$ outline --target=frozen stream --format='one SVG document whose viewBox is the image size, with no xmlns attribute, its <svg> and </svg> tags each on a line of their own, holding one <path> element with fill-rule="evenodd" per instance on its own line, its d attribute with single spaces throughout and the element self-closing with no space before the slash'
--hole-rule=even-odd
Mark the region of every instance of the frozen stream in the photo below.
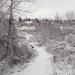
<svg viewBox="0 0 75 75">
<path fill-rule="evenodd" d="M 53 70 L 52 59 L 52 55 L 48 54 L 45 50 L 46 48 L 44 46 L 38 47 L 35 46 L 35 50 L 39 53 L 38 55 L 34 60 L 34 62 L 30 63 L 32 64 L 27 67 L 29 68 L 22 70 L 24 71 L 13 73 L 13 75 L 52 75 Z"/>
</svg>

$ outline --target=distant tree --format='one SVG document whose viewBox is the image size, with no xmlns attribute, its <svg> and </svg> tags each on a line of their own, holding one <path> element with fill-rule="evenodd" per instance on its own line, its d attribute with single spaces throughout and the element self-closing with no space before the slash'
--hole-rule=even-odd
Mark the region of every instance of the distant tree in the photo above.
<svg viewBox="0 0 75 75">
<path fill-rule="evenodd" d="M 68 21 L 70 21 L 74 19 L 75 19 L 75 13 L 73 11 L 69 11 L 66 13 L 66 17 Z"/>
<path fill-rule="evenodd" d="M 29 19 L 28 17 L 28 21 L 31 21 L 30 17 Z"/>
<path fill-rule="evenodd" d="M 24 21 L 31 21 L 31 18 L 25 18 Z"/>
<path fill-rule="evenodd" d="M 38 18 L 35 18 L 35 21 L 39 23 L 40 22 Z"/>
<path fill-rule="evenodd" d="M 46 17 L 46 21 L 49 21 L 48 17 L 47 19 Z"/>
<path fill-rule="evenodd" d="M 54 18 L 57 23 L 62 23 L 62 19 L 59 14 L 58 11 L 55 16 L 55 18 Z"/>
</svg>

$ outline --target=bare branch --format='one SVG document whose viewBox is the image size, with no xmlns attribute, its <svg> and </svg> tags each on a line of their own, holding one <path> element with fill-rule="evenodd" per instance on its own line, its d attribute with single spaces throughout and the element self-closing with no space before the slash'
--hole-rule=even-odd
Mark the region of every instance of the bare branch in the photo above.
<svg viewBox="0 0 75 75">
<path fill-rule="evenodd" d="M 21 15 L 22 13 L 14 10 L 14 12 Z"/>
<path fill-rule="evenodd" d="M 33 2 L 33 0 L 14 0 L 14 2 L 12 2 L 17 4 L 14 4 L 13 6 L 13 10 L 17 10 L 14 12 L 20 13 L 18 14 L 22 14 L 20 12 L 22 12 L 33 13 L 29 11 L 25 11 L 15 8 L 17 6 L 21 3 L 24 2 Z M 9 8 L 5 11 L 7 12 L 5 12 L 0 16 L 2 17 L 7 16 L 5 15 L 10 14 L 8 12 L 10 8 Z M 8 0 L 6 0 L 2 5 L 1 7 L 0 5 L 0 9 L 2 9 L 2 7 L 6 4 Z M 17 12 L 18 10 L 19 12 Z M 18 3 L 16 3 L 16 2 L 17 2 Z"/>
<path fill-rule="evenodd" d="M 7 0 L 0 6 L 0 10 L 7 2 Z"/>
<path fill-rule="evenodd" d="M 22 2 L 23 1 L 20 1 L 14 5 L 13 8 L 14 8 Z"/>
<path fill-rule="evenodd" d="M 7 11 L 2 14 L 1 17 L 3 17 L 8 14 L 8 12 L 10 8 L 8 8 Z"/>
<path fill-rule="evenodd" d="M 23 12 L 32 13 L 29 11 L 24 11 L 20 9 L 14 9 L 21 12 Z"/>
<path fill-rule="evenodd" d="M 20 0 L 22 1 L 18 1 L 18 3 L 17 3 L 12 7 L 14 8 L 18 5 L 23 2 L 32 2 L 34 0 Z"/>
</svg>

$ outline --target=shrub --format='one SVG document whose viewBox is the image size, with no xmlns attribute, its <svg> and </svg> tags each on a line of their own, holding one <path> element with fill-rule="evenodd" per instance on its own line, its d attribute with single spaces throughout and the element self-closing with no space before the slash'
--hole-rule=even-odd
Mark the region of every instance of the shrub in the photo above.
<svg viewBox="0 0 75 75">
<path fill-rule="evenodd" d="M 8 62 L 10 63 L 8 63 L 11 68 L 12 66 L 24 63 L 28 63 L 29 62 L 31 58 L 35 56 L 35 52 L 34 54 L 35 50 L 34 52 L 33 49 L 30 47 L 26 45 L 22 45 L 21 50 L 21 56 L 20 57 L 16 56 L 11 58 L 11 57 L 7 60 L 10 60 Z"/>
<path fill-rule="evenodd" d="M 71 45 L 69 46 L 75 47 L 75 35 L 73 34 L 71 34 L 67 36 L 67 42 Z"/>
<path fill-rule="evenodd" d="M 0 61 L 4 59 L 5 57 L 6 59 L 6 52 L 7 52 L 6 48 L 6 44 L 5 40 L 1 39 L 0 40 Z"/>
</svg>

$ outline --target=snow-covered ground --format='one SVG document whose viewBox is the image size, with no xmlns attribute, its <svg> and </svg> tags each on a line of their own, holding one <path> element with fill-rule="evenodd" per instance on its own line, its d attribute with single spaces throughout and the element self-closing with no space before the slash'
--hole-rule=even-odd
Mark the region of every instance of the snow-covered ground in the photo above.
<svg viewBox="0 0 75 75">
<path fill-rule="evenodd" d="M 24 71 L 18 72 L 16 72 L 11 75 L 53 75 L 52 72 L 53 74 L 53 70 L 52 59 L 52 55 L 48 54 L 45 50 L 47 48 L 43 46 L 39 47 L 36 46 L 34 47 L 37 52 L 38 52 L 38 56 L 33 60 L 35 61 L 30 63 L 31 65 L 30 64 L 28 68 L 23 70 Z"/>
<path fill-rule="evenodd" d="M 54 69 L 52 68 L 54 68 L 52 62 L 53 58 L 52 60 L 53 56 L 49 53 L 48 55 L 48 52 L 46 50 L 46 46 L 38 46 L 37 47 L 36 42 L 29 42 L 31 43 L 29 44 L 34 46 L 34 51 L 35 49 L 38 54 L 35 58 L 36 59 L 32 60 L 33 61 L 29 63 L 30 65 L 26 68 L 19 72 L 15 72 L 12 74 L 10 75 L 54 75 L 52 74 Z M 23 40 L 22 42 L 24 45 L 24 41 L 30 40 L 29 36 L 30 37 L 29 35 L 31 34 L 26 35 L 26 33 L 22 32 L 23 33 L 19 33 L 18 35 L 24 37 L 26 37 L 26 40 Z M 27 39 L 27 37 L 28 37 L 28 38 Z M 38 44 L 38 43 L 37 42 L 37 44 Z"/>
</svg>

